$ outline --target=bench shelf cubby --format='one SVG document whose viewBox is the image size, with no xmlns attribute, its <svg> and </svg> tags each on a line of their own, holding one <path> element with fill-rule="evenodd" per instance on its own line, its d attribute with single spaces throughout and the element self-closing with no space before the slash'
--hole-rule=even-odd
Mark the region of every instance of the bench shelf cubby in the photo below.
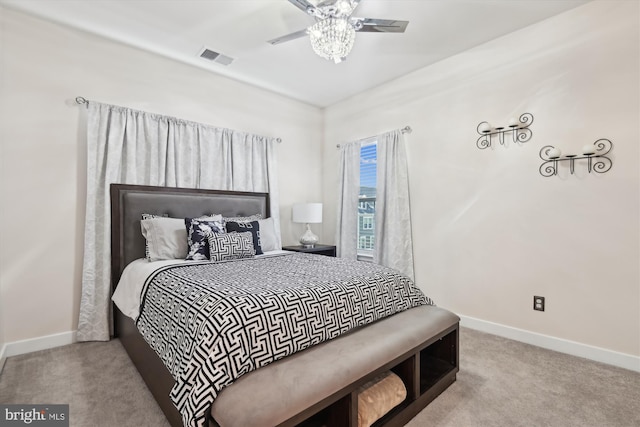
<svg viewBox="0 0 640 427">
<path fill-rule="evenodd" d="M 312 427 L 330 426 L 335 427 L 358 427 L 358 388 L 382 372 L 390 370 L 400 377 L 407 391 L 406 399 L 373 424 L 372 427 L 386 427 L 403 426 L 455 381 L 459 366 L 458 350 L 459 346 L 459 330 L 457 324 L 437 335 L 427 342 L 385 365 L 350 385 L 309 410 L 308 418 L 293 424 L 285 423 L 281 426 Z"/>
</svg>

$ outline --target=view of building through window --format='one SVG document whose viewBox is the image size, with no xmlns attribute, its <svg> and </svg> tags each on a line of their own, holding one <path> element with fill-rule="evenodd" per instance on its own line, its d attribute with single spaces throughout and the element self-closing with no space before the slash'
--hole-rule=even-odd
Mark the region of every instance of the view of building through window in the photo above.
<svg viewBox="0 0 640 427">
<path fill-rule="evenodd" d="M 377 163 L 377 145 L 375 141 L 371 143 L 366 143 L 362 145 L 360 155 L 360 186 L 358 210 L 358 255 L 363 256 L 372 256 L 374 247 L 375 224 L 376 185 Z"/>
</svg>

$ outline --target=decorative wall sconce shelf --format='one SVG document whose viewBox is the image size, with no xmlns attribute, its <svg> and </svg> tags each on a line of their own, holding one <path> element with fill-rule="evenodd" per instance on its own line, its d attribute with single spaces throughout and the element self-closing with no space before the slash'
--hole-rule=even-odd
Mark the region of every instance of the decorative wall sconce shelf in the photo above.
<svg viewBox="0 0 640 427">
<path fill-rule="evenodd" d="M 521 143 L 528 142 L 532 136 L 532 132 L 529 128 L 533 121 L 533 115 L 529 113 L 524 113 L 517 119 L 511 118 L 507 127 L 502 126 L 494 127 L 486 121 L 481 122 L 477 127 L 477 132 L 481 135 L 477 140 L 476 146 L 480 149 L 485 149 L 491 146 L 492 138 L 493 135 L 497 135 L 500 144 L 505 145 L 505 134 L 510 132 L 514 143 L 521 142 Z"/>
<path fill-rule="evenodd" d="M 575 167 L 575 161 L 586 159 L 587 169 L 590 174 L 592 170 L 597 173 L 604 173 L 609 171 L 612 166 L 612 160 L 605 156 L 609 153 L 613 146 L 612 142 L 607 139 L 600 139 L 591 144 L 584 145 L 582 149 L 582 155 L 570 154 L 562 156 L 560 150 L 550 145 L 543 147 L 540 152 L 540 158 L 545 161 L 540 167 L 539 171 L 542 176 L 549 177 L 557 174 L 559 162 L 568 161 L 569 165 L 570 173 L 574 175 Z"/>
</svg>

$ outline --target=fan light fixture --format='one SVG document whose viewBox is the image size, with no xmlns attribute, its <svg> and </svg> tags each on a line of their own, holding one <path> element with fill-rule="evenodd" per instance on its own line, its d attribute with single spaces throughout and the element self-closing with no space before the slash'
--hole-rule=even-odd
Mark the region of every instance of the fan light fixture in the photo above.
<svg viewBox="0 0 640 427">
<path fill-rule="evenodd" d="M 276 45 L 308 35 L 314 52 L 324 58 L 339 63 L 346 59 L 354 44 L 356 32 L 393 33 L 403 33 L 409 21 L 353 17 L 351 16 L 361 0 L 288 0 L 295 6 L 314 18 L 316 22 L 312 26 L 268 41 L 271 45 Z"/>
<path fill-rule="evenodd" d="M 315 53 L 324 58 L 339 63 L 349 54 L 353 46 L 355 39 L 355 28 L 350 24 L 346 18 L 328 18 L 318 22 L 309 28 L 309 35 L 312 47 Z"/>
</svg>

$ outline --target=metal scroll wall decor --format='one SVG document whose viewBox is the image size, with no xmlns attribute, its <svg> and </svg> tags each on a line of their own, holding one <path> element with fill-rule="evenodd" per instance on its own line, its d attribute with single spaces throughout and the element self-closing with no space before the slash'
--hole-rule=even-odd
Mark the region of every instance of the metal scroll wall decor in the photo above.
<svg viewBox="0 0 640 427">
<path fill-rule="evenodd" d="M 563 156 L 560 150 L 550 145 L 543 147 L 540 152 L 540 158 L 544 160 L 539 169 L 541 175 L 547 177 L 557 175 L 559 162 L 568 161 L 570 173 L 574 174 L 576 160 L 586 160 L 586 164 L 588 172 L 604 173 L 609 171 L 612 167 L 612 163 L 611 159 L 605 156 L 611 151 L 613 144 L 609 139 L 599 139 L 592 144 L 588 144 L 582 147 L 582 155 L 568 154 Z"/>
<path fill-rule="evenodd" d="M 505 135 L 510 133 L 514 143 L 520 142 L 521 143 L 528 142 L 532 136 L 532 132 L 529 128 L 533 121 L 533 115 L 529 113 L 524 113 L 518 119 L 512 118 L 509 122 L 507 127 L 502 126 L 494 127 L 486 121 L 481 122 L 477 127 L 477 132 L 481 135 L 477 140 L 476 146 L 480 149 L 485 149 L 491 146 L 493 136 L 497 135 L 498 140 L 501 145 L 505 145 Z"/>
</svg>

